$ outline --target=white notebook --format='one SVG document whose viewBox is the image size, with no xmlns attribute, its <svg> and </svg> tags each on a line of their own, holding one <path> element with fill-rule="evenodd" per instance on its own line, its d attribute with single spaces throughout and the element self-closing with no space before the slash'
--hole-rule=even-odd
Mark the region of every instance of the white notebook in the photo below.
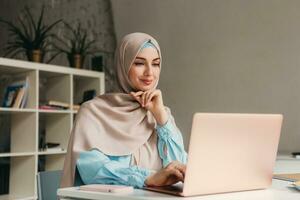
<svg viewBox="0 0 300 200">
<path fill-rule="evenodd" d="M 91 185 L 83 185 L 79 187 L 80 190 L 89 191 L 98 192 L 102 192 L 119 193 L 131 193 L 133 192 L 133 188 L 132 186 L 114 185 L 95 184 L 94 184 L 89 184 Z"/>
</svg>

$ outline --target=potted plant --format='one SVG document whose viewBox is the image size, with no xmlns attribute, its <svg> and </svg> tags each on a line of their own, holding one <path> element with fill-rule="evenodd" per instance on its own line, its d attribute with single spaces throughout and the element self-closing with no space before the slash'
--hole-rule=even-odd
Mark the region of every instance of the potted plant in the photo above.
<svg viewBox="0 0 300 200">
<path fill-rule="evenodd" d="M 59 46 L 55 44 L 54 45 L 55 49 L 59 52 L 57 53 L 62 53 L 66 54 L 68 60 L 71 67 L 80 68 L 82 68 L 84 61 L 86 56 L 91 55 L 95 52 L 95 48 L 94 45 L 96 41 L 95 40 L 91 40 L 88 38 L 88 34 L 86 30 L 82 29 L 80 23 L 74 28 L 69 24 L 65 22 L 64 23 L 67 31 L 64 39 L 57 37 L 56 38 L 59 42 L 61 45 Z"/>
<path fill-rule="evenodd" d="M 29 61 L 42 62 L 46 53 L 49 51 L 50 41 L 54 36 L 54 35 L 51 31 L 58 23 L 62 21 L 61 19 L 56 21 L 49 25 L 47 25 L 43 22 L 44 18 L 44 12 L 45 6 L 43 6 L 38 20 L 34 20 L 33 16 L 31 13 L 29 8 L 27 7 L 24 8 L 24 16 L 23 20 L 19 15 L 17 21 L 18 25 L 16 25 L 12 22 L 1 19 L 0 18 L 0 22 L 4 24 L 8 29 L 10 38 L 12 36 L 12 40 L 8 41 L 6 46 L 4 49 L 4 57 L 8 56 L 10 57 L 14 57 L 21 53 L 26 55 Z M 54 56 L 47 62 L 49 62 L 56 56 Z"/>
</svg>

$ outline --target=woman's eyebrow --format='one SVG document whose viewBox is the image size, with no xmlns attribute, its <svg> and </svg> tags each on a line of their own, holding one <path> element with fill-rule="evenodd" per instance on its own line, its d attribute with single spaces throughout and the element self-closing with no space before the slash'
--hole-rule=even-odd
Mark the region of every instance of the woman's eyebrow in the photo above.
<svg viewBox="0 0 300 200">
<path fill-rule="evenodd" d="M 136 59 L 138 59 L 147 60 L 145 58 L 141 57 L 136 57 Z M 159 56 L 158 58 L 156 58 L 152 61 L 160 60 Z"/>
<path fill-rule="evenodd" d="M 147 59 L 140 57 L 136 57 L 136 59 L 140 59 L 145 60 Z"/>
</svg>

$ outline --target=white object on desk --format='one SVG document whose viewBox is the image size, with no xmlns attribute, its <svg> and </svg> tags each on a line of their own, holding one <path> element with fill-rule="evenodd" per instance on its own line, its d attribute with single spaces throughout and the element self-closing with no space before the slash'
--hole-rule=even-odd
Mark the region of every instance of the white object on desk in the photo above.
<svg viewBox="0 0 300 200">
<path fill-rule="evenodd" d="M 111 185 L 95 184 L 92 184 L 88 185 L 83 185 L 79 187 L 80 190 L 87 191 L 101 192 L 118 193 L 126 194 L 133 193 L 134 190 L 132 186 L 116 185 Z"/>
</svg>

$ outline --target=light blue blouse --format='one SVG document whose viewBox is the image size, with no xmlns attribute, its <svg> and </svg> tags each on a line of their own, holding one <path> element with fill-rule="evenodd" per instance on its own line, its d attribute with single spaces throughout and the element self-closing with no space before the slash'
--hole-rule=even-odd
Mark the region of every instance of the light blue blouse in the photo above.
<svg viewBox="0 0 300 200">
<path fill-rule="evenodd" d="M 137 188 L 143 187 L 145 179 L 151 174 L 151 170 L 133 165 L 130 165 L 131 161 L 131 155 L 121 156 L 111 156 L 107 155 L 96 149 L 90 150 L 92 151 L 81 152 L 77 161 L 77 168 L 81 179 L 84 184 L 107 184 L 126 185 L 133 186 Z M 187 160 L 187 154 L 185 150 L 184 151 L 184 146 L 181 132 L 176 126 L 173 118 L 171 117 L 163 126 L 157 125 L 156 127 L 156 131 L 158 135 L 158 149 L 160 157 L 162 160 L 163 166 L 167 165 L 171 162 L 176 160 L 182 163 L 186 164 Z"/>
</svg>

